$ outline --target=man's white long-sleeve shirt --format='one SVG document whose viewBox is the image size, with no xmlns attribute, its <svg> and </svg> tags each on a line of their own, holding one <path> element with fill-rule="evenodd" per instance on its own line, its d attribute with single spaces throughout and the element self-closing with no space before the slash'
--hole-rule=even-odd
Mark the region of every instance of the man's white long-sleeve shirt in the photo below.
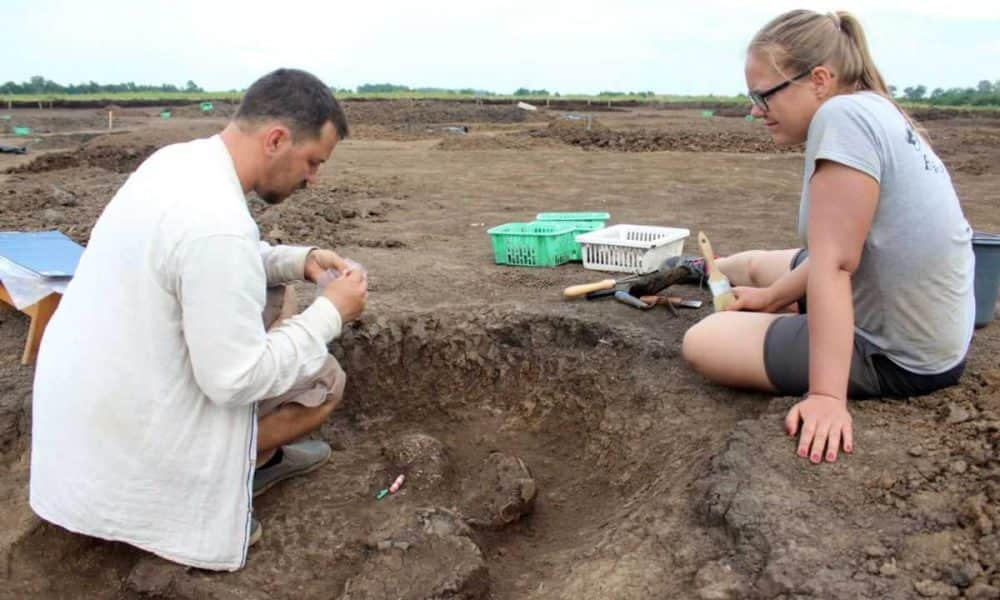
<svg viewBox="0 0 1000 600">
<path fill-rule="evenodd" d="M 230 154 L 219 136 L 162 148 L 140 166 L 113 198 L 97 222 L 76 273 L 46 331 L 39 354 L 34 383 L 30 503 L 37 515 L 70 530 L 106 539 L 127 542 L 177 562 L 208 569 L 233 570 L 244 565 L 249 534 L 253 470 L 256 456 L 256 402 L 282 393 L 318 372 L 327 357 L 327 343 L 339 334 L 342 322 L 334 305 L 322 296 L 303 312 L 266 333 L 262 321 L 267 286 L 301 279 L 308 248 L 264 245 L 249 211 Z"/>
</svg>

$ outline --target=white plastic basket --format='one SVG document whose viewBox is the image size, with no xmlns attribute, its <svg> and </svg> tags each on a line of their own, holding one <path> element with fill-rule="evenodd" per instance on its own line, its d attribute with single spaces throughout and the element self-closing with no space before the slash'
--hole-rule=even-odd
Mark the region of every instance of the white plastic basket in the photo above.
<svg viewBox="0 0 1000 600">
<path fill-rule="evenodd" d="M 621 224 L 608 227 L 576 236 L 576 241 L 581 244 L 583 266 L 588 269 L 613 272 L 640 273 L 648 273 L 657 269 L 667 258 L 680 255 L 683 249 L 684 241 L 690 234 L 689 229 Z"/>
</svg>

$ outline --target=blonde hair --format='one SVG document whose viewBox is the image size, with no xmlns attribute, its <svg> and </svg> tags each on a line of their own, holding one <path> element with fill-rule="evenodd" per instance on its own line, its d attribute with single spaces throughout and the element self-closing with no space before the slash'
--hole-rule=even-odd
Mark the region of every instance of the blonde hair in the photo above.
<svg viewBox="0 0 1000 600">
<path fill-rule="evenodd" d="M 753 37 L 747 52 L 763 52 L 770 56 L 773 65 L 780 74 L 786 71 L 799 73 L 820 65 L 826 65 L 837 75 L 841 89 L 852 91 L 865 90 L 875 92 L 892 102 L 911 126 L 926 140 L 926 131 L 916 123 L 894 99 L 871 56 L 865 34 L 860 23 L 853 15 L 844 11 L 823 14 L 802 9 L 786 12 L 768 23 Z"/>
</svg>

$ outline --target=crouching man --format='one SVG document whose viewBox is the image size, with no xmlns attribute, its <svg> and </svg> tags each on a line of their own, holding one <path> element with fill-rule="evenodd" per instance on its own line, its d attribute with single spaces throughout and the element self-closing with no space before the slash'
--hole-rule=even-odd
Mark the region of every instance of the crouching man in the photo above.
<svg viewBox="0 0 1000 600">
<path fill-rule="evenodd" d="M 125 542 L 180 563 L 206 569 L 235 570 L 245 565 L 248 546 L 261 536 L 261 525 L 252 515 L 252 497 L 287 477 L 315 469 L 329 458 L 330 448 L 322 441 L 294 442 L 320 426 L 342 398 L 345 374 L 327 351 L 327 344 L 364 309 L 367 279 L 331 250 L 263 244 L 245 198 L 251 190 L 273 205 L 315 181 L 316 172 L 349 131 L 343 111 L 322 81 L 303 71 L 280 69 L 261 78 L 249 88 L 233 120 L 216 136 L 162 148 L 145 161 L 118 191 L 97 221 L 76 273 L 46 331 L 39 355 L 34 383 L 30 504 L 39 517 L 78 533 Z M 283 285 L 299 279 L 316 281 L 330 267 L 342 272 L 307 309 L 296 315 Z"/>
</svg>

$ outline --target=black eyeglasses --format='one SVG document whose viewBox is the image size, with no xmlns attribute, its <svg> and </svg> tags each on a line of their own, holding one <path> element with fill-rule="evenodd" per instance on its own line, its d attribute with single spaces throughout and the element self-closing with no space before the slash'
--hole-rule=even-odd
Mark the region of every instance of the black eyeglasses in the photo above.
<svg viewBox="0 0 1000 600">
<path fill-rule="evenodd" d="M 749 91 L 748 94 L 752 104 L 756 106 L 766 113 L 769 109 L 767 102 L 767 98 L 786 88 L 795 81 L 809 75 L 815 67 L 815 65 L 797 75 L 767 90 L 759 92 Z"/>
</svg>

